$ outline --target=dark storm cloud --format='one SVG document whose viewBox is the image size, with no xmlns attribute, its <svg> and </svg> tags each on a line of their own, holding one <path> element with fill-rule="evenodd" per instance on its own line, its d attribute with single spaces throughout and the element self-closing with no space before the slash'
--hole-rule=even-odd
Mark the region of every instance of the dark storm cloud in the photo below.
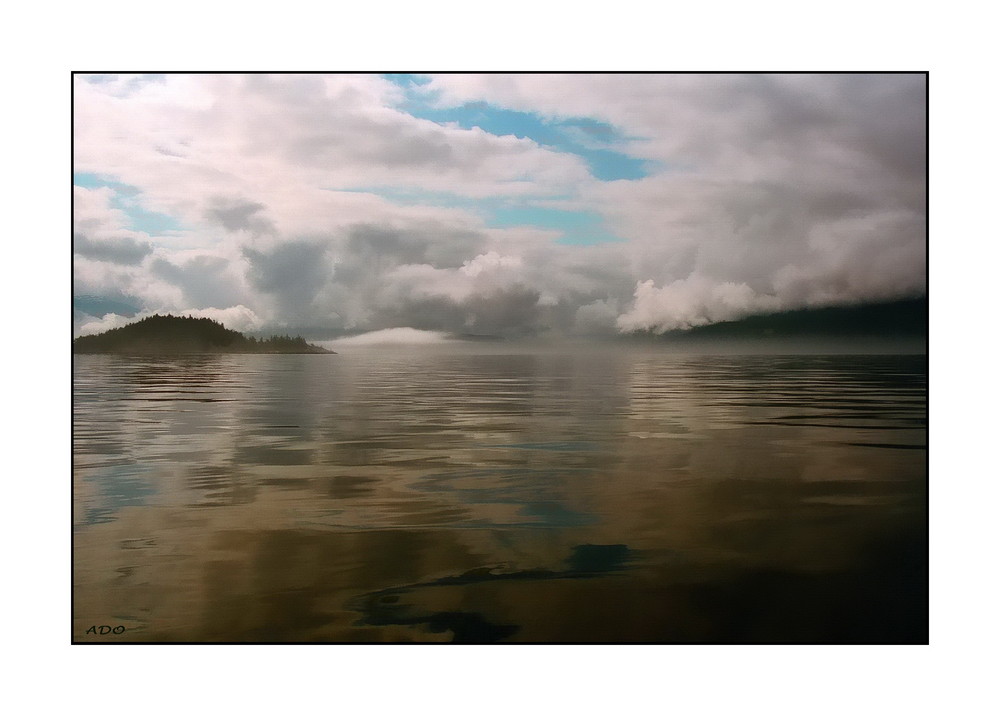
<svg viewBox="0 0 1000 716">
<path fill-rule="evenodd" d="M 211 202 L 205 213 L 208 219 L 220 224 L 229 231 L 245 230 L 255 233 L 273 233 L 275 229 L 273 222 L 260 214 L 267 208 L 264 204 L 238 199 L 218 197 Z"/>
<path fill-rule="evenodd" d="M 364 261 L 385 262 L 390 266 L 427 263 L 439 268 L 456 268 L 476 254 L 486 239 L 482 233 L 436 224 L 415 225 L 404 228 L 365 224 L 353 226 L 349 231 L 346 249 L 347 254 Z"/>
<path fill-rule="evenodd" d="M 230 263 L 228 259 L 214 256 L 198 256 L 179 263 L 173 263 L 160 257 L 151 262 L 150 270 L 153 275 L 169 283 L 179 287 L 183 291 L 187 307 L 227 307 L 244 302 L 246 298 L 234 275 L 229 271 Z"/>
<path fill-rule="evenodd" d="M 434 225 L 401 228 L 363 224 L 349 228 L 341 240 L 331 239 L 336 263 L 327 295 L 328 305 L 341 316 L 356 319 L 348 323 L 373 330 L 403 326 L 456 333 L 515 336 L 551 331 L 572 332 L 579 308 L 597 303 L 586 316 L 587 331 L 614 331 L 614 307 L 624 306 L 631 298 L 635 283 L 621 250 L 613 246 L 575 247 L 543 242 L 522 246 L 516 259 L 504 263 L 502 255 L 491 253 L 489 236 L 479 232 Z"/>
<path fill-rule="evenodd" d="M 332 278 L 332 269 L 326 247 L 319 243 L 301 240 L 293 240 L 281 244 L 267 251 L 259 251 L 249 247 L 243 247 L 243 255 L 249 263 L 247 277 L 254 288 L 273 297 L 285 315 L 307 314 L 309 305 L 319 290 Z"/>
<path fill-rule="evenodd" d="M 467 270 L 472 260 L 487 253 L 487 234 L 439 224 L 418 222 L 405 228 L 383 225 L 357 224 L 333 235 L 281 242 L 266 250 L 245 245 L 242 251 L 248 265 L 247 279 L 252 287 L 271 298 L 276 320 L 291 325 L 308 325 L 351 330 L 375 330 L 403 326 L 456 333 L 516 336 L 538 332 L 569 315 L 571 321 L 576 305 L 542 305 L 542 286 L 556 279 L 556 273 L 546 267 L 546 261 L 504 263 L 498 254 L 477 271 Z M 579 280 L 579 276 L 568 275 L 563 279 L 571 284 Z M 622 281 L 622 289 L 628 289 L 628 281 Z"/>
<path fill-rule="evenodd" d="M 412 298 L 396 303 L 389 302 L 377 303 L 367 328 L 378 329 L 404 326 L 424 330 L 444 331 L 457 334 L 463 334 L 513 337 L 533 334 L 545 328 L 544 311 L 538 304 L 540 293 L 524 284 L 481 293 L 475 293 L 461 300 L 457 300 L 442 296 Z"/>
<path fill-rule="evenodd" d="M 473 295 L 464 304 L 467 314 L 466 324 L 472 332 L 491 335 L 531 334 L 543 327 L 537 324 L 541 312 L 538 303 L 541 293 L 522 284 L 493 292 Z"/>
<path fill-rule="evenodd" d="M 862 152 L 891 169 L 922 179 L 924 169 L 926 114 L 926 79 L 921 75 L 727 75 L 702 77 L 695 83 L 673 75 L 661 78 L 664 100 L 674 105 L 674 111 L 682 125 L 673 121 L 670 114 L 660 118 L 650 114 L 645 121 L 654 123 L 658 128 L 679 130 L 669 139 L 676 154 L 706 160 L 734 151 L 766 160 L 768 155 L 812 154 L 815 150 L 835 145 L 850 153 Z M 649 101 L 648 108 L 652 114 L 656 104 Z M 704 121 L 688 122 L 695 115 Z"/>
<path fill-rule="evenodd" d="M 855 100 L 848 105 L 854 108 L 843 120 L 841 133 L 857 142 L 859 148 L 878 160 L 888 169 L 911 180 L 924 182 L 926 174 L 926 146 L 927 90 L 926 79 L 920 75 L 857 75 L 842 77 L 842 92 Z"/>
<path fill-rule="evenodd" d="M 467 313 L 461 304 L 447 297 L 440 296 L 408 298 L 405 302 L 384 302 L 376 307 L 366 328 L 372 330 L 401 327 L 407 327 L 422 330 L 461 332 L 465 324 Z"/>
<path fill-rule="evenodd" d="M 80 255 L 94 260 L 126 265 L 138 265 L 153 251 L 150 242 L 138 241 L 129 237 L 123 237 L 98 240 L 92 240 L 86 234 L 76 233 L 73 238 L 73 244 L 74 252 Z"/>
</svg>

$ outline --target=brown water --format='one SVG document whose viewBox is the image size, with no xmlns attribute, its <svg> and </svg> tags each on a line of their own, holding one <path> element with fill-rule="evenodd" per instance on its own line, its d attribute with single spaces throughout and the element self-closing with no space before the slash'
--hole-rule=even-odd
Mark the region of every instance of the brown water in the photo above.
<svg viewBox="0 0 1000 716">
<path fill-rule="evenodd" d="M 489 345 L 468 349 L 357 348 L 337 355 L 210 356 L 167 359 L 76 356 L 74 368 L 74 641 L 312 642 L 925 642 L 927 638 L 926 374 L 924 356 L 682 356 L 635 349 L 498 354 Z"/>
</svg>

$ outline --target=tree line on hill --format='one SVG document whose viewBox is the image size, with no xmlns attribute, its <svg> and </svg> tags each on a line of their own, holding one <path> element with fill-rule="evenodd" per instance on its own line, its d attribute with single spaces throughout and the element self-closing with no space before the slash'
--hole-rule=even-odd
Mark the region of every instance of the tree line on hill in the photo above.
<svg viewBox="0 0 1000 716">
<path fill-rule="evenodd" d="M 186 353 L 295 353 L 308 354 L 333 352 L 308 343 L 303 338 L 284 335 L 258 339 L 226 328 L 220 323 L 211 319 L 156 314 L 133 323 L 98 334 L 79 337 L 73 341 L 73 353 L 181 354 Z"/>
</svg>

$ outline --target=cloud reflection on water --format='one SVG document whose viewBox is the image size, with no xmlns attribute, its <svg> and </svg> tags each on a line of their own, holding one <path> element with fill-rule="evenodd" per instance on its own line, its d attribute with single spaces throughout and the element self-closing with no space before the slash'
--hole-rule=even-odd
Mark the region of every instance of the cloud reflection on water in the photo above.
<svg viewBox="0 0 1000 716">
<path fill-rule="evenodd" d="M 164 361 L 77 356 L 75 394 L 75 632 L 79 640 L 90 621 L 119 617 L 129 627 L 122 639 L 165 641 L 409 641 L 496 638 L 533 641 L 919 641 L 926 636 L 926 553 L 924 361 L 922 357 L 684 357 L 622 352 L 506 355 L 366 351 L 334 356 L 222 356 Z M 620 545 L 631 556 L 625 565 L 580 579 L 564 578 L 582 545 Z M 369 618 L 357 606 L 366 594 L 398 596 L 391 617 Z M 488 576 L 456 583 L 463 573 Z M 505 574 L 534 575 L 532 579 L 498 578 Z M 127 492 L 139 480 L 148 490 Z"/>
</svg>

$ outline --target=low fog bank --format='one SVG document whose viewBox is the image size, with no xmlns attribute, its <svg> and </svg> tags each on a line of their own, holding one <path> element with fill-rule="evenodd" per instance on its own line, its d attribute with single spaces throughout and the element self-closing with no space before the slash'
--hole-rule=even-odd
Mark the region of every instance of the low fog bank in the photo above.
<svg viewBox="0 0 1000 716">
<path fill-rule="evenodd" d="M 375 347 L 416 348 L 495 354 L 526 352 L 579 352 L 628 349 L 685 354 L 921 354 L 927 353 L 928 304 L 925 296 L 886 302 L 801 309 L 751 316 L 736 321 L 723 321 L 684 329 L 661 332 L 647 331 L 581 336 L 551 330 L 537 334 L 512 337 L 460 334 L 403 327 L 374 331 L 358 335 L 333 337 L 311 334 L 314 342 L 334 350 Z"/>
<path fill-rule="evenodd" d="M 828 338 L 822 337 L 700 338 L 689 336 L 660 336 L 648 335 L 583 338 L 558 336 L 488 340 L 436 333 L 432 336 L 423 336 L 414 329 L 393 329 L 399 333 L 392 334 L 382 331 L 346 338 L 326 341 L 306 338 L 310 342 L 346 355 L 357 353 L 428 353 L 477 355 L 561 354 L 575 357 L 619 352 L 688 355 L 918 355 L 927 353 L 926 339 L 920 337 L 885 337 L 869 336 Z"/>
</svg>

